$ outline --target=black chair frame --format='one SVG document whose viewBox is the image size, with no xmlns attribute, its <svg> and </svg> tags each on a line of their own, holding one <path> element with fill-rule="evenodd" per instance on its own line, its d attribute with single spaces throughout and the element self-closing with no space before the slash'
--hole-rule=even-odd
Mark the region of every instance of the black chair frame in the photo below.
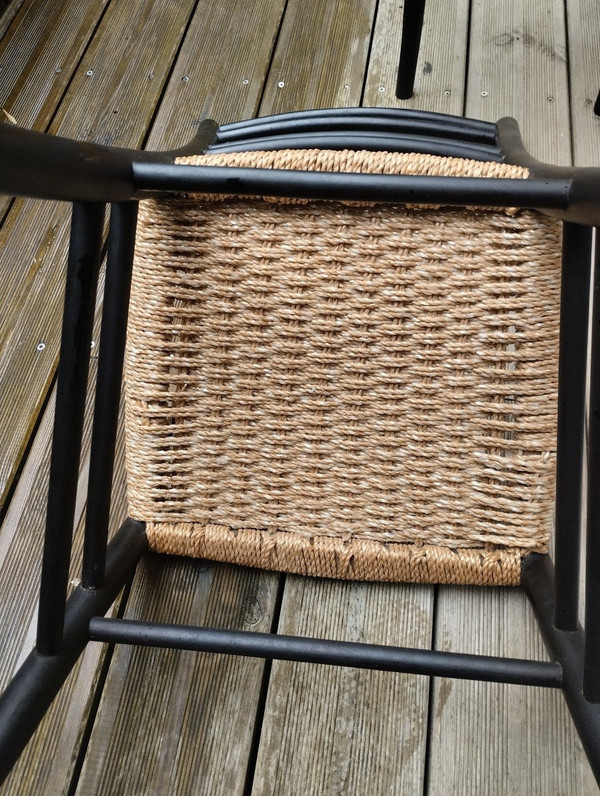
<svg viewBox="0 0 600 796">
<path fill-rule="evenodd" d="M 71 141 L 0 124 L 0 192 L 73 203 L 36 645 L 0 698 L 0 780 L 6 776 L 89 641 L 136 644 L 558 688 L 562 690 L 596 777 L 600 783 L 600 456 L 600 265 L 591 275 L 600 250 L 600 169 L 552 167 L 532 159 L 524 149 L 515 120 L 505 118 L 494 124 L 428 113 L 392 110 L 357 109 L 301 112 L 221 126 L 206 120 L 189 146 L 167 153 L 136 152 Z M 147 549 L 144 524 L 128 518 L 111 541 L 107 542 L 113 466 L 138 199 L 181 191 L 375 201 L 404 203 L 535 208 L 563 220 L 563 257 L 560 331 L 556 509 L 554 562 L 546 555 L 531 554 L 523 562 L 522 580 L 552 661 L 534 661 L 207 628 L 149 623 L 103 618 Z M 532 175 L 528 180 L 341 174 L 173 165 L 177 155 L 212 151 L 310 146 L 421 151 L 528 165 Z M 111 212 L 81 582 L 66 599 L 91 336 L 106 205 L 111 203 Z M 578 621 L 582 513 L 585 509 L 587 527 L 585 632 Z M 587 431 L 587 493 L 583 495 L 584 437 Z M 585 414 L 588 360 L 591 364 L 588 425 Z M 588 351 L 588 324 L 592 324 L 591 355 Z M 589 315 L 590 288 L 594 295 L 592 319 Z"/>
</svg>

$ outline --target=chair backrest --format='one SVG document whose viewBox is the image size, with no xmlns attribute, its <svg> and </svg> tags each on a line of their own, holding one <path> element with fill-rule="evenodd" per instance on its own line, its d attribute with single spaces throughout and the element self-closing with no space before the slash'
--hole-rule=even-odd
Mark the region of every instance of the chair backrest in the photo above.
<svg viewBox="0 0 600 796">
<path fill-rule="evenodd" d="M 535 212 L 411 207 L 345 202 L 183 196 L 141 203 L 129 323 L 127 365 L 127 451 L 131 516 L 146 522 L 150 545 L 158 551 L 212 558 L 271 569 L 342 578 L 509 585 L 519 583 L 523 556 L 546 551 L 552 518 L 555 461 L 558 328 L 560 281 L 560 223 Z M 527 178 L 527 169 L 503 164 L 417 154 L 299 150 L 205 155 L 182 159 L 181 163 L 324 171 Z"/>
</svg>

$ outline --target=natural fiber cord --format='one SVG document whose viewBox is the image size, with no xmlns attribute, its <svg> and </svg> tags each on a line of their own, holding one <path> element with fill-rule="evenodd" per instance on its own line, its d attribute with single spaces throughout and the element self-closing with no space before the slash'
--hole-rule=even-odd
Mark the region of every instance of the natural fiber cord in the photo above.
<svg viewBox="0 0 600 796">
<path fill-rule="evenodd" d="M 522 556 L 546 550 L 552 518 L 555 457 L 560 224 L 533 212 L 421 209 L 386 205 L 183 196 L 141 203 L 127 350 L 127 459 L 131 516 L 145 521 L 153 550 L 313 575 L 359 579 L 508 585 L 519 583 Z M 356 171 L 526 178 L 527 171 L 506 165 L 420 155 L 310 150 L 221 154 L 186 158 L 186 163 L 350 172 Z"/>
</svg>

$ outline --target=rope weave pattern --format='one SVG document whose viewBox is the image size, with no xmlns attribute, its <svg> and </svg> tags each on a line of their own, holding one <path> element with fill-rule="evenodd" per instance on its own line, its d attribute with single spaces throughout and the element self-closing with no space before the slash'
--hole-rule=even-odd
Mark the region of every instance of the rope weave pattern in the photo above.
<svg viewBox="0 0 600 796">
<path fill-rule="evenodd" d="M 519 583 L 522 555 L 546 551 L 552 516 L 556 413 L 560 230 L 558 223 L 530 211 L 515 213 L 442 208 L 422 210 L 380 204 L 181 197 L 141 203 L 127 351 L 127 455 L 131 516 L 147 521 L 151 545 L 159 551 L 207 557 L 271 569 L 346 578 L 505 585 Z M 329 170 L 525 178 L 528 172 L 517 167 L 429 156 L 363 152 L 292 151 L 237 153 L 185 158 L 188 163 Z"/>
</svg>

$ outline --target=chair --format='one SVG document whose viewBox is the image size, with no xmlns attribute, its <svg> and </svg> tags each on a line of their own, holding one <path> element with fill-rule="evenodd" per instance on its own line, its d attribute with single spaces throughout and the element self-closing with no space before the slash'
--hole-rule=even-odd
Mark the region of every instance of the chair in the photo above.
<svg viewBox="0 0 600 796">
<path fill-rule="evenodd" d="M 190 146 L 168 153 L 135 152 L 57 139 L 3 125 L 0 187 L 6 193 L 70 201 L 73 207 L 36 646 L 0 698 L 1 775 L 5 777 L 89 640 L 139 644 L 561 688 L 597 778 L 600 774 L 600 626 L 595 609 L 600 596 L 600 509 L 597 485 L 600 474 L 600 301 L 593 304 L 589 419 L 585 419 L 589 290 L 600 212 L 597 170 L 546 166 L 525 153 L 515 121 L 503 118 L 497 125 L 429 113 L 368 109 L 297 112 L 218 127 L 207 120 Z M 551 663 L 103 618 L 149 545 L 155 550 L 319 576 L 449 583 L 523 585 L 552 659 Z M 81 585 L 65 600 L 93 311 L 105 207 L 112 203 Z M 107 545 L 111 481 L 123 363 L 126 357 L 129 518 Z M 577 624 L 581 506 L 587 511 L 586 632 Z M 583 441 L 587 431 L 588 496 L 582 495 Z M 546 552 L 554 514 L 554 564 Z"/>
</svg>

